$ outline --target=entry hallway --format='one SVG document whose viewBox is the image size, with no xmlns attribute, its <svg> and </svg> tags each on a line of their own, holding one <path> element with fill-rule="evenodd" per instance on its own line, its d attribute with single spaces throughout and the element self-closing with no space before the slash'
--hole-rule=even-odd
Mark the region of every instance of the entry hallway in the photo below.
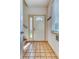
<svg viewBox="0 0 79 59">
<path fill-rule="evenodd" d="M 30 44 L 27 49 L 26 48 L 23 56 L 23 59 L 58 59 L 54 52 L 48 43 L 49 42 L 43 42 L 39 41 L 41 42 L 30 42 Z"/>
</svg>

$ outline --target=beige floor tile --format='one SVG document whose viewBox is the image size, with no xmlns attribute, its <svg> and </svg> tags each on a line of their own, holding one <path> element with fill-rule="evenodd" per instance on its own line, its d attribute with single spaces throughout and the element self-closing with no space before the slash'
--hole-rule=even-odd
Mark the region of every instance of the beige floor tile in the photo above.
<svg viewBox="0 0 79 59">
<path fill-rule="evenodd" d="M 51 56 L 56 56 L 55 53 L 51 53 L 50 52 Z"/>
<path fill-rule="evenodd" d="M 35 56 L 35 53 L 30 53 L 30 56 Z"/>
<path fill-rule="evenodd" d="M 35 57 L 30 57 L 29 55 L 29 59 L 35 59 Z"/>
<path fill-rule="evenodd" d="M 29 57 L 25 57 L 22 59 L 29 59 Z"/>
<path fill-rule="evenodd" d="M 39 57 L 35 57 L 35 59 L 42 59 Z"/>
<path fill-rule="evenodd" d="M 47 59 L 54 59 L 50 56 L 48 56 Z"/>
<path fill-rule="evenodd" d="M 45 49 L 41 49 L 40 52 L 42 53 L 46 52 Z"/>
<path fill-rule="evenodd" d="M 39 52 L 37 53 L 41 52 L 40 49 L 36 49 L 36 52 Z"/>
<path fill-rule="evenodd" d="M 46 59 L 46 57 L 41 57 L 41 59 Z"/>
<path fill-rule="evenodd" d="M 49 52 L 53 53 L 55 52 L 51 49 L 49 49 Z"/>
<path fill-rule="evenodd" d="M 51 56 L 51 54 L 50 53 L 46 53 L 46 56 Z"/>
<path fill-rule="evenodd" d="M 41 53 L 36 53 L 35 55 L 38 57 L 39 56 L 41 56 Z"/>
<path fill-rule="evenodd" d="M 25 52 L 31 53 L 33 50 L 34 49 L 29 49 Z"/>
<path fill-rule="evenodd" d="M 44 49 L 43 45 L 41 48 L 40 46 L 40 49 Z"/>
<path fill-rule="evenodd" d="M 25 53 L 24 57 L 25 56 L 30 56 L 30 53 Z"/>
<path fill-rule="evenodd" d="M 31 51 L 32 53 L 36 52 L 36 49 L 32 49 Z"/>
<path fill-rule="evenodd" d="M 58 59 L 58 58 L 54 56 L 54 57 L 51 58 L 53 59 Z"/>
<path fill-rule="evenodd" d="M 37 49 L 42 49 L 39 47 L 39 46 L 35 48 Z"/>
<path fill-rule="evenodd" d="M 41 56 L 46 56 L 46 53 L 41 53 Z"/>
<path fill-rule="evenodd" d="M 47 53 L 50 52 L 48 49 L 45 50 Z"/>
<path fill-rule="evenodd" d="M 52 50 L 54 49 L 51 48 L 47 48 Z"/>
<path fill-rule="evenodd" d="M 47 49 L 47 47 L 44 47 L 44 49 Z"/>
</svg>

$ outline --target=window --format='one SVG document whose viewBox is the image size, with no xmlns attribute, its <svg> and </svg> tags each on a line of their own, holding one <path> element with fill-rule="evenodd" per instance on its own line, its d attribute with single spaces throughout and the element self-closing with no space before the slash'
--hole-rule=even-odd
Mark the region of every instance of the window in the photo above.
<svg viewBox="0 0 79 59">
<path fill-rule="evenodd" d="M 52 11 L 52 31 L 55 32 L 59 32 L 59 0 L 54 0 L 53 2 L 52 9 L 53 13 Z"/>
</svg>

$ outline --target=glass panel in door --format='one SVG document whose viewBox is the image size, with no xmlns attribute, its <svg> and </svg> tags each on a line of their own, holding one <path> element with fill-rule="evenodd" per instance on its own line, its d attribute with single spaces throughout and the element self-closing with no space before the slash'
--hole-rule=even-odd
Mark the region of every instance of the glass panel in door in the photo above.
<svg viewBox="0 0 79 59">
<path fill-rule="evenodd" d="M 29 34 L 30 40 L 33 40 L 33 17 L 30 17 L 30 29 Z"/>
</svg>

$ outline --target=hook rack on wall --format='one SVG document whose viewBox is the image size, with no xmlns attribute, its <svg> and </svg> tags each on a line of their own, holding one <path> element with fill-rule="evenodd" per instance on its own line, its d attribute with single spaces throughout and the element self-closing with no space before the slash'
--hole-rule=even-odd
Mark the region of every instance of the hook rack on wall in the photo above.
<svg viewBox="0 0 79 59">
<path fill-rule="evenodd" d="M 49 21 L 52 17 L 51 16 L 46 20 Z"/>
<path fill-rule="evenodd" d="M 29 28 L 24 24 L 23 23 L 24 28 L 28 29 L 26 28 Z"/>
</svg>

